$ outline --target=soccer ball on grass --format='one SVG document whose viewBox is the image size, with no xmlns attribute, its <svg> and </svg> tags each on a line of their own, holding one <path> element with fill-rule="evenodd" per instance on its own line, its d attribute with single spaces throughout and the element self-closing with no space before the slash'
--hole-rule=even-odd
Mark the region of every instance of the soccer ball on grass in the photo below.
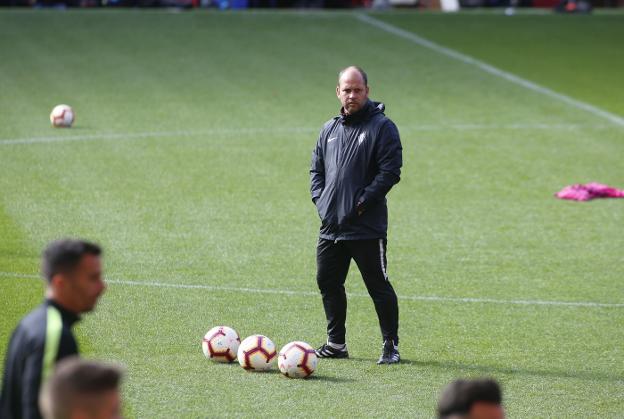
<svg viewBox="0 0 624 419">
<path fill-rule="evenodd" d="M 50 119 L 52 126 L 57 127 L 71 127 L 74 121 L 75 117 L 74 111 L 71 107 L 67 105 L 62 104 L 54 107 L 50 115 Z"/>
<path fill-rule="evenodd" d="M 305 378 L 310 376 L 315 371 L 318 360 L 315 351 L 312 346 L 304 342 L 298 341 L 287 343 L 280 351 L 278 357 L 278 366 L 281 372 L 286 376 L 290 378 Z"/>
<path fill-rule="evenodd" d="M 208 358 L 218 362 L 230 362 L 234 361 L 240 344 L 240 340 L 239 336 L 235 330 L 226 326 L 216 326 L 207 332 L 202 341 L 202 348 L 204 355 Z"/>
<path fill-rule="evenodd" d="M 239 363 L 244 369 L 254 371 L 262 371 L 270 369 L 274 363 L 277 355 L 274 343 L 267 337 L 263 335 L 253 335 L 244 339 L 239 346 L 237 355 Z"/>
</svg>

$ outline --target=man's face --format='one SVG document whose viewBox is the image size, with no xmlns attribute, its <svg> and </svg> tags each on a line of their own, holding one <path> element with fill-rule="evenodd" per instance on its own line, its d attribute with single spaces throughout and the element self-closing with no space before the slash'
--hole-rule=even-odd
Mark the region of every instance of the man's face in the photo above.
<svg viewBox="0 0 624 419">
<path fill-rule="evenodd" d="M 87 254 L 82 257 L 77 267 L 73 271 L 61 275 L 61 283 L 62 291 L 65 297 L 72 305 L 68 308 L 78 313 L 88 312 L 94 309 L 98 299 L 104 291 L 106 286 L 102 276 L 101 260 L 98 256 Z"/>
<path fill-rule="evenodd" d="M 354 69 L 347 69 L 342 75 L 339 80 L 336 90 L 337 96 L 341 103 L 345 113 L 350 114 L 356 113 L 358 111 L 362 108 L 368 99 L 368 95 L 369 91 L 360 72 Z"/>
<path fill-rule="evenodd" d="M 469 419 L 504 419 L 505 415 L 504 410 L 502 406 L 497 404 L 484 402 L 475 402 L 472 406 L 469 412 Z"/>
<path fill-rule="evenodd" d="M 118 390 L 112 390 L 101 394 L 98 394 L 97 397 L 91 396 L 84 398 L 79 405 L 74 408 L 70 415 L 71 419 L 122 419 L 121 398 Z"/>
</svg>

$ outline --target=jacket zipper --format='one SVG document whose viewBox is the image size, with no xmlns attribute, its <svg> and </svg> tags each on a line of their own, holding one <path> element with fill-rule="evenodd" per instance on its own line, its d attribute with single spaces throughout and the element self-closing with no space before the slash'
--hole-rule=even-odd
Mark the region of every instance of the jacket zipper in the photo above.
<svg viewBox="0 0 624 419">
<path fill-rule="evenodd" d="M 336 185 L 336 190 L 339 190 L 338 186 L 342 183 L 342 176 L 344 159 L 343 156 L 344 140 L 347 135 L 346 130 L 343 125 L 342 130 L 342 134 L 339 139 L 340 140 L 338 150 L 337 160 L 339 165 L 338 165 Z M 334 241 L 334 245 L 338 243 L 341 229 L 339 224 L 337 224 L 337 231 L 336 235 L 338 235 Z"/>
</svg>

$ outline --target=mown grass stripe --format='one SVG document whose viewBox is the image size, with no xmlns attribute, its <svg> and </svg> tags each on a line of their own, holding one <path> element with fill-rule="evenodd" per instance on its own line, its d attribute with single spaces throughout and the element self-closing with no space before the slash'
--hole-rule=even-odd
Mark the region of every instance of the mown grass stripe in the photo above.
<svg viewBox="0 0 624 419">
<path fill-rule="evenodd" d="M 467 64 L 472 65 L 488 73 L 506 80 L 532 91 L 542 94 L 581 110 L 588 112 L 605 119 L 617 125 L 624 127 L 624 118 L 604 110 L 598 107 L 563 94 L 559 93 L 518 76 L 493 66 L 482 61 L 452 49 L 445 47 L 413 33 L 382 21 L 366 14 L 359 13 L 355 16 L 361 21 L 379 29 L 410 41 L 418 45 Z"/>
</svg>

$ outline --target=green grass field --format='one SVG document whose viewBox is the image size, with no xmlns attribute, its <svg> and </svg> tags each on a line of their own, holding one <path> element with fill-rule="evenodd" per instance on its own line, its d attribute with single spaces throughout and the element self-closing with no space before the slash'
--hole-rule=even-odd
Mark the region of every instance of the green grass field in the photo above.
<svg viewBox="0 0 624 419">
<path fill-rule="evenodd" d="M 4 10 L 0 12 L 0 351 L 3 359 L 9 335 L 19 318 L 41 301 L 43 286 L 36 278 L 40 251 L 49 240 L 68 235 L 89 238 L 103 243 L 109 287 L 96 312 L 85 317 L 77 332 L 86 356 L 119 361 L 127 367 L 124 395 L 128 417 L 432 417 L 440 388 L 456 377 L 494 376 L 503 384 L 508 417 L 621 417 L 624 410 L 624 201 L 565 202 L 554 199 L 552 194 L 570 183 L 597 181 L 624 187 L 624 126 L 493 75 L 361 21 L 351 13 L 226 13 L 147 11 L 44 11 Z M 373 306 L 353 265 L 347 285 L 351 294 L 347 336 L 352 360 L 322 361 L 312 380 L 288 380 L 277 373 L 249 374 L 236 365 L 217 365 L 204 360 L 199 340 L 212 325 L 227 324 L 244 336 L 263 332 L 279 346 L 296 339 L 318 345 L 324 340 L 324 317 L 314 278 L 318 219 L 308 193 L 310 155 L 320 126 L 338 111 L 334 90 L 337 69 L 356 62 L 368 71 L 372 98 L 383 101 L 401 131 L 404 150 L 403 179 L 390 194 L 389 274 L 400 297 L 402 366 L 376 367 L 381 344 Z M 374 17 L 623 118 L 624 15 L 565 16 L 541 15 L 383 13 Z M 67 130 L 49 128 L 48 113 L 58 103 L 70 103 L 78 114 L 74 128 Z"/>
</svg>

